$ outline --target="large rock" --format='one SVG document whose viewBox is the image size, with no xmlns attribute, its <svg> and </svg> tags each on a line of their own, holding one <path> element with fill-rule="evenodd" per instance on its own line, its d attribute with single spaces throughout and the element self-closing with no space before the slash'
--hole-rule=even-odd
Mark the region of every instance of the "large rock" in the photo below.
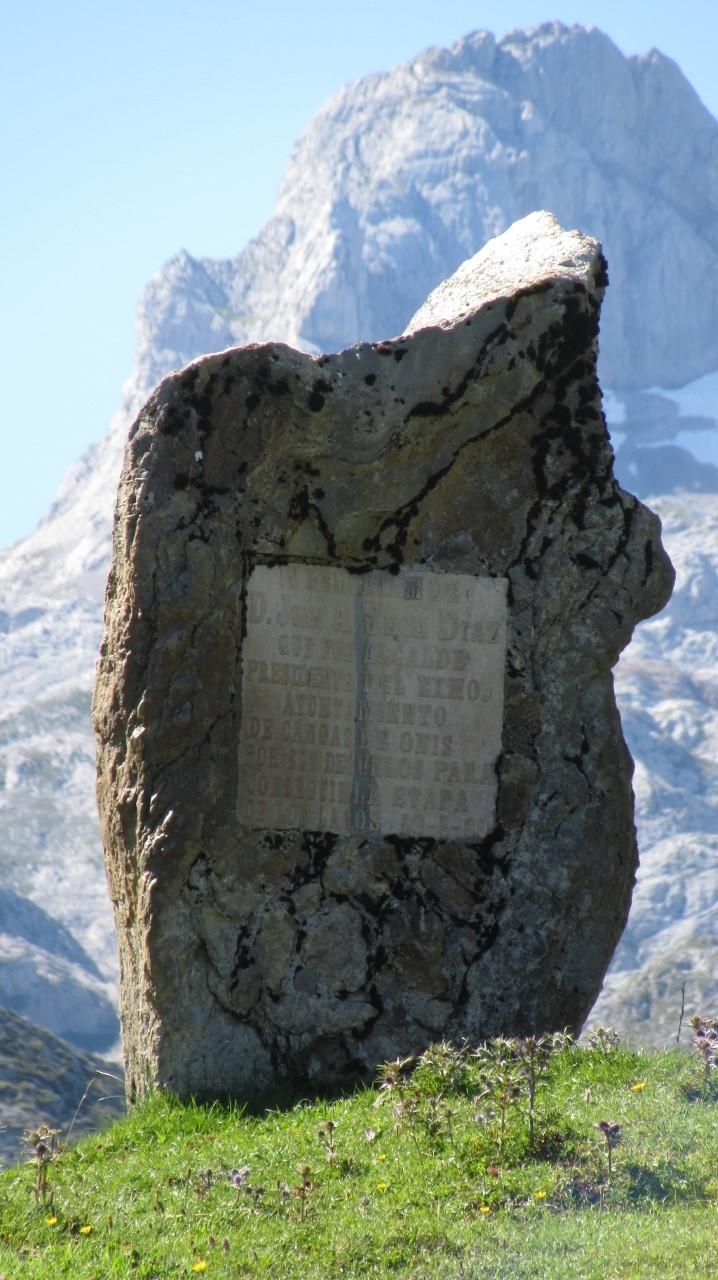
<svg viewBox="0 0 718 1280">
<path fill-rule="evenodd" d="M 50 511 L 31 537 L 0 554 L 0 886 L 30 897 L 76 935 L 112 990 L 118 964 L 94 801 L 95 754 L 89 714 L 91 685 L 102 623 L 102 597 L 110 558 L 112 509 L 128 428 L 161 376 L 211 349 L 272 339 L 319 350 L 397 332 L 430 290 L 487 239 L 538 205 L 554 209 L 565 226 L 588 226 L 602 241 L 611 263 L 612 289 L 602 316 L 600 367 L 602 382 L 617 388 L 677 385 L 717 366 L 715 294 L 703 284 L 715 276 L 718 253 L 718 170 L 714 162 L 718 126 L 673 62 L 656 51 L 627 59 L 601 31 L 552 23 L 502 38 L 475 31 L 450 48 L 427 51 L 400 67 L 359 81 L 337 95 L 311 123 L 289 164 L 274 214 L 257 238 L 232 260 L 199 260 L 180 253 L 150 282 L 140 302 L 137 349 L 132 373 L 107 437 L 74 467 Z M 679 846 L 683 836 L 700 841 L 709 859 L 718 827 L 718 791 L 703 786 L 704 754 L 676 720 L 663 721 L 661 742 L 651 736 L 647 769 L 668 775 L 675 750 L 694 759 L 681 778 L 700 790 L 659 788 L 664 802 L 658 823 L 644 824 L 639 795 L 638 836 L 645 877 L 654 859 L 664 878 L 663 839 L 676 836 L 675 873 L 684 886 L 690 877 Z M 675 440 L 655 444 L 647 441 L 639 405 L 625 402 L 625 445 L 616 467 L 634 493 L 715 484 L 711 468 L 677 451 L 695 422 L 675 419 Z M 677 681 L 695 664 L 686 644 L 695 626 L 688 611 L 665 640 L 660 660 Z M 683 583 L 686 598 L 699 597 L 704 579 L 693 581 L 694 560 L 717 543 L 690 499 L 683 538 L 696 546 Z M 654 716 L 653 683 L 643 679 L 625 728 L 631 752 L 640 760 L 645 741 L 640 721 Z M 16 998 L 35 1020 L 45 1017 L 33 962 L 16 969 Z M 632 912 L 661 949 L 664 913 L 653 910 L 654 889 L 635 896 Z M 691 704 L 699 736 L 714 717 L 712 696 L 701 686 Z M 699 1012 L 718 1000 L 718 984 L 710 979 L 694 1008 Z M 716 413 L 701 384 L 702 407 L 683 407 L 682 414 Z M 621 969 L 623 990 L 635 983 L 635 970 Z M 700 641 L 715 638 L 715 609 Z M 706 951 L 705 974 L 716 973 L 715 958 Z M 642 1013 L 646 1034 L 653 1034 L 654 1018 Z"/>
<path fill-rule="evenodd" d="M 598 315 L 607 275 L 599 244 L 536 213 L 488 245 L 433 294 L 401 338 L 317 358 L 271 343 L 208 356 L 163 381 L 132 430 L 119 493 L 104 640 L 95 697 L 101 818 L 121 952 L 123 1031 L 130 1093 L 160 1084 L 185 1095 L 252 1094 L 288 1078 L 336 1083 L 441 1035 L 461 1038 L 580 1025 L 594 1000 L 627 915 L 636 864 L 629 762 L 614 701 L 611 670 L 636 621 L 663 606 L 673 581 L 655 517 L 615 483 L 595 370 Z"/>
</svg>

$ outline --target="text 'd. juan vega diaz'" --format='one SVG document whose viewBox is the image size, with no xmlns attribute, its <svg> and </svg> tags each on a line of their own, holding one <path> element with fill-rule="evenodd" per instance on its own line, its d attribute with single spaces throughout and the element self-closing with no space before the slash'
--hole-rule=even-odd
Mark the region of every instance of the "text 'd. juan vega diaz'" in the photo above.
<svg viewBox="0 0 718 1280">
<path fill-rule="evenodd" d="M 495 762 L 501 749 L 506 631 L 506 580 L 451 573 L 412 572 L 355 574 L 338 567 L 297 564 L 256 565 L 249 582 L 242 667 L 242 716 L 240 736 L 240 821 L 250 827 L 319 829 L 364 836 L 373 832 L 444 838 L 478 838 L 493 826 L 496 794 Z"/>
</svg>

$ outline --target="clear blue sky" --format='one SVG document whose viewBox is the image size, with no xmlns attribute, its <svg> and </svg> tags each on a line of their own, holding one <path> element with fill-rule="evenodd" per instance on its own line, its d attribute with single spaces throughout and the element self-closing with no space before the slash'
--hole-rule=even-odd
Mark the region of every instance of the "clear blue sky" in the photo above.
<svg viewBox="0 0 718 1280">
<path fill-rule="evenodd" d="M 294 140 L 325 100 L 347 81 L 394 65 L 430 45 L 446 45 L 477 27 L 502 33 L 552 18 L 600 26 L 629 55 L 655 46 L 676 60 L 713 113 L 718 116 L 718 0 L 597 0 L 593 3 L 524 0 L 314 0 L 266 3 L 256 0 L 0 0 L 0 149 L 3 190 L 1 219 L 0 400 L 0 547 L 26 534 L 46 511 L 67 469 L 89 443 L 103 435 L 133 361 L 135 303 L 146 280 L 181 247 L 198 256 L 233 256 L 268 217 Z"/>
</svg>

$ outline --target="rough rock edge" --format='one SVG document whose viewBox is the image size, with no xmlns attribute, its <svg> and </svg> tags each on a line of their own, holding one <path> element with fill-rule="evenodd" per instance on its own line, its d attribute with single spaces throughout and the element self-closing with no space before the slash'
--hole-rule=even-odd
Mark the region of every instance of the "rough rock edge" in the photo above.
<svg viewBox="0 0 718 1280">
<path fill-rule="evenodd" d="M 119 492 L 106 630 L 94 705 L 100 748 L 99 792 L 108 870 L 120 938 L 123 1023 L 130 1093 L 161 1083 L 183 1094 L 259 1093 L 290 1079 L 333 1083 L 365 1074 L 381 1059 L 414 1050 L 439 1033 L 470 1038 L 580 1024 L 593 1001 L 626 918 L 636 863 L 629 762 L 613 697 L 610 669 L 637 621 L 665 604 L 673 580 L 654 516 L 615 484 L 595 373 L 597 320 L 607 275 L 599 244 L 560 230 L 549 215 L 535 215 L 490 244 L 441 291 L 440 324 L 406 337 L 315 359 L 271 343 L 204 358 L 162 382 L 134 427 Z M 388 570 L 407 564 L 509 576 L 512 611 L 496 829 L 479 844 L 402 840 L 357 843 L 325 833 L 267 833 L 266 841 L 238 837 L 230 816 L 235 802 L 243 575 L 256 555 Z M 385 943 L 366 946 L 365 978 L 355 1001 L 327 989 L 324 1027 L 311 1000 L 288 995 L 289 975 L 299 973 L 302 944 L 282 952 L 287 917 L 314 894 L 302 936 L 321 951 L 323 920 L 352 921 L 363 937 L 376 921 L 388 875 L 396 904 L 395 978 L 388 983 Z M 503 283 L 506 242 L 534 244 L 538 269 Z M 494 294 L 452 320 L 448 307 L 475 273 L 493 282 Z M 273 993 L 255 963 L 262 946 L 278 975 Z M 187 788 L 199 777 L 209 784 L 201 807 L 187 801 Z M 374 486 L 371 512 L 355 503 L 368 474 Z M 498 458 L 507 471 L 500 495 L 490 489 Z M 193 690 L 185 672 L 202 661 L 202 688 Z M 260 893 L 260 872 L 265 895 L 253 918 L 246 901 Z M 417 938 L 418 921 L 427 919 L 431 936 Z"/>
</svg>

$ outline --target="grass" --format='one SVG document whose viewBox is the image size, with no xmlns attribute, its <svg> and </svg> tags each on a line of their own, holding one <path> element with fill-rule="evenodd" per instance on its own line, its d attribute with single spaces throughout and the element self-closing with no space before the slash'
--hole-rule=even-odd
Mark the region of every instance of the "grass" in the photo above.
<svg viewBox="0 0 718 1280">
<path fill-rule="evenodd" d="M 148 1280 L 196 1276 L 285 1280 L 392 1277 L 415 1280 L 650 1280 L 712 1275 L 718 1208 L 718 1089 L 698 1058 L 675 1052 L 631 1052 L 611 1045 L 590 1049 L 564 1044 L 526 1054 L 525 1045 L 498 1041 L 478 1055 L 437 1044 L 416 1064 L 387 1064 L 376 1086 L 344 1099 L 314 1101 L 254 1115 L 232 1106 L 182 1104 L 168 1095 L 156 1095 L 110 1128 L 49 1159 L 39 1158 L 36 1140 L 29 1160 L 0 1176 L 0 1280 L 62 1277 Z"/>
</svg>

